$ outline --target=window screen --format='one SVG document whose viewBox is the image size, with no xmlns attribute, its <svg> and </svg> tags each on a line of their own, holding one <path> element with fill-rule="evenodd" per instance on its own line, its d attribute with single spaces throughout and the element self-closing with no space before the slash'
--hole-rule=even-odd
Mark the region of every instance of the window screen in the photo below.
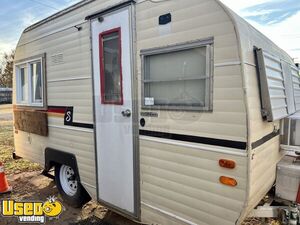
<svg viewBox="0 0 300 225">
<path fill-rule="evenodd" d="M 121 62 L 121 54 L 120 29 L 118 28 L 101 34 L 100 35 L 100 44 L 101 42 L 100 53 L 101 58 L 100 60 L 101 66 L 100 64 L 101 70 L 101 98 L 103 104 L 122 104 L 123 100 L 122 93 L 122 85 Z"/>
<path fill-rule="evenodd" d="M 210 55 L 211 45 L 203 44 L 200 41 L 187 46 L 181 45 L 165 48 L 157 49 L 153 51 L 147 52 L 147 50 L 142 52 L 143 64 L 143 106 L 150 108 L 183 109 L 199 109 L 206 110 L 210 109 L 210 87 L 211 71 L 210 67 L 211 53 Z"/>
</svg>

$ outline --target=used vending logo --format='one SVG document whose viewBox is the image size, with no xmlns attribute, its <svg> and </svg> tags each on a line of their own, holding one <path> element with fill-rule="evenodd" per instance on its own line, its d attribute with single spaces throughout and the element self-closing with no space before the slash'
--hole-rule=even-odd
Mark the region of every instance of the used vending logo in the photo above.
<svg viewBox="0 0 300 225">
<path fill-rule="evenodd" d="M 1 213 L 3 217 L 18 217 L 18 222 L 22 223 L 26 223 L 30 222 L 35 223 L 45 223 L 47 216 L 50 220 L 54 219 L 58 219 L 60 215 L 64 209 L 62 203 L 54 197 L 49 197 L 46 202 L 31 201 L 27 202 L 20 202 L 12 200 L 1 200 Z"/>
</svg>

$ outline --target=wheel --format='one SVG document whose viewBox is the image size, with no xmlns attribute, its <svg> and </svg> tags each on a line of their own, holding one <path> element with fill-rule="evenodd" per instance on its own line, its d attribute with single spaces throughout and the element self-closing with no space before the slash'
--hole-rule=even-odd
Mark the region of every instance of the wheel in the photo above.
<svg viewBox="0 0 300 225">
<path fill-rule="evenodd" d="M 77 177 L 73 168 L 69 166 L 65 165 L 56 165 L 55 168 L 55 180 L 57 188 L 63 199 L 66 203 L 76 208 L 78 208 L 90 200 L 90 197 L 84 188 L 80 183 Z"/>
</svg>

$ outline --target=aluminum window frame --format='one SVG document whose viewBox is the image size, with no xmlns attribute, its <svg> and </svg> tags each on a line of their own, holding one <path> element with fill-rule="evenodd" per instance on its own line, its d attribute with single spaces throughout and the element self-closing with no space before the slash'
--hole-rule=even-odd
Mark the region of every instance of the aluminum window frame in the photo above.
<svg viewBox="0 0 300 225">
<path fill-rule="evenodd" d="M 298 151 L 300 150 L 300 146 L 298 145 L 291 145 L 291 131 L 292 121 L 296 121 L 300 120 L 299 113 L 300 112 L 296 113 L 286 118 L 285 117 L 283 121 L 281 124 L 281 131 L 282 129 L 281 138 L 281 147 L 283 150 L 292 151 Z"/>
<path fill-rule="evenodd" d="M 147 110 L 169 110 L 192 111 L 212 111 L 213 109 L 213 60 L 214 56 L 213 52 L 214 46 L 214 40 L 211 36 L 211 38 L 204 39 L 172 45 L 167 46 L 148 49 L 144 49 L 140 51 L 141 63 L 141 97 L 142 95 L 141 103 L 142 109 Z M 200 48 L 205 46 L 206 50 L 206 73 L 203 77 L 200 73 L 201 77 L 196 79 L 197 80 L 206 79 L 205 84 L 205 101 L 204 106 L 197 106 L 175 105 L 177 106 L 171 105 L 145 105 L 145 84 L 149 83 L 160 82 L 157 80 L 153 81 L 145 79 L 146 73 L 145 69 L 146 57 L 149 56 L 157 55 L 175 52 L 179 52 L 185 50 L 189 50 L 197 48 Z M 186 79 L 177 79 L 182 81 L 191 80 L 188 78 Z M 171 80 L 162 80 L 160 81 L 173 81 Z"/>
<path fill-rule="evenodd" d="M 14 68 L 15 66 L 16 82 L 16 105 L 22 107 L 45 108 L 46 106 L 46 81 L 45 54 L 41 54 L 43 55 L 36 56 L 23 60 L 21 60 L 15 63 Z M 42 101 L 40 102 L 35 102 L 33 99 L 32 79 L 31 68 L 31 64 L 37 63 L 38 62 L 42 63 L 41 64 L 41 73 L 42 95 Z M 20 96 L 21 90 L 21 85 L 20 72 L 22 68 L 25 68 L 27 73 L 28 91 L 27 97 L 27 101 L 23 101 L 20 99 L 21 95 Z"/>
</svg>

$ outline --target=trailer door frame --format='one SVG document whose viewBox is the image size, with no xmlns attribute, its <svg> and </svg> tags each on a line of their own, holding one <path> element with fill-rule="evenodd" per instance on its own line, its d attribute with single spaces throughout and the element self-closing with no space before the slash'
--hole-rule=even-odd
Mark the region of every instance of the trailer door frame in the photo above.
<svg viewBox="0 0 300 225">
<path fill-rule="evenodd" d="M 93 81 L 94 121 L 95 144 L 97 188 L 97 200 L 109 208 L 130 218 L 140 219 L 140 192 L 138 128 L 138 122 L 137 89 L 135 67 L 135 63 L 134 30 L 134 6 L 132 0 L 118 5 L 87 17 L 90 21 L 92 57 Z M 120 70 L 121 74 L 121 98 L 114 101 L 106 101 L 103 88 L 103 77 L 101 77 L 105 71 L 103 67 L 103 59 L 101 55 L 101 40 L 104 36 L 112 34 L 116 35 L 120 34 L 119 41 L 121 48 Z M 109 140 L 109 132 L 114 135 L 122 139 L 117 145 Z M 127 127 L 129 135 L 120 134 L 121 130 L 125 128 L 124 123 L 130 124 Z M 122 140 L 125 144 L 122 149 L 115 146 L 122 146 Z M 123 175 L 128 176 L 128 182 L 124 180 Z M 111 121 L 115 121 L 115 127 L 113 126 Z M 112 120 L 106 121 L 109 116 Z M 108 111 L 113 112 L 108 116 Z M 116 152 L 121 157 L 116 157 Z M 129 89 L 131 93 L 127 93 Z M 115 157 L 114 161 L 111 157 Z M 128 142 L 129 138 L 132 141 Z"/>
</svg>

